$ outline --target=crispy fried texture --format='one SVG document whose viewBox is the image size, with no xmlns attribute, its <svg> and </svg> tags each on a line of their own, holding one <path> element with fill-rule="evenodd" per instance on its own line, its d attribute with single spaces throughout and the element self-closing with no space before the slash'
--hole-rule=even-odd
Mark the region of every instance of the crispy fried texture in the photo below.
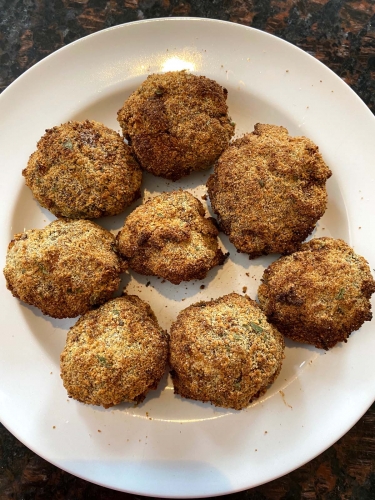
<svg viewBox="0 0 375 500">
<path fill-rule="evenodd" d="M 253 132 L 233 142 L 221 157 L 207 183 L 208 191 L 212 206 L 219 219 L 219 225 L 239 251 L 248 253 L 250 258 L 272 253 L 289 253 L 298 249 L 300 244 L 312 231 L 317 221 L 325 213 L 327 196 L 325 185 L 327 179 L 331 176 L 331 172 L 324 162 L 316 144 L 304 137 L 290 137 L 286 128 L 276 126 L 256 124 Z"/>
<path fill-rule="evenodd" d="M 318 238 L 303 244 L 300 251 L 277 260 L 266 269 L 258 293 L 260 303 L 270 321 L 285 335 L 296 341 L 314 345 L 319 348 L 328 349 L 342 341 L 346 342 L 350 334 L 361 327 L 364 321 L 370 321 L 372 317 L 370 299 L 375 290 L 375 283 L 366 260 L 355 253 L 342 239 Z"/>
<path fill-rule="evenodd" d="M 262 395 L 279 374 L 284 356 L 284 342 L 281 334 L 270 324 L 256 302 L 247 297 L 232 293 L 216 300 L 197 303 L 181 311 L 170 332 L 170 361 L 175 393 L 187 398 L 210 402 L 217 406 L 239 409 L 245 408 L 252 400 Z"/>
<path fill-rule="evenodd" d="M 124 135 L 132 146 L 139 162 L 144 169 L 158 176 L 176 180 L 196 170 L 209 168 L 225 149 L 234 133 L 234 124 L 228 116 L 226 103 L 227 91 L 214 81 L 202 76 L 196 76 L 183 71 L 149 75 L 143 84 L 127 99 L 118 113 L 118 119 Z"/>
<path fill-rule="evenodd" d="M 205 213 L 202 203 L 192 195 L 185 191 L 180 190 L 158 195 L 134 210 L 126 219 L 124 227 L 117 236 L 119 251 L 128 260 L 130 268 L 141 274 L 158 276 L 168 280 L 174 284 L 195 279 L 203 279 L 209 270 L 215 266 L 223 264 L 227 256 L 219 249 L 217 237 L 218 232 L 211 219 L 204 217 Z"/>
<path fill-rule="evenodd" d="M 56 220 L 43 229 L 30 230 L 16 235 L 9 245 L 4 273 L 8 288 L 14 296 L 29 304 L 36 306 L 45 314 L 56 318 L 75 317 L 88 311 L 93 305 L 100 304 L 109 299 L 120 283 L 120 273 L 126 269 L 126 265 L 117 254 L 115 238 L 111 233 L 92 222 L 83 220 Z"/>
<path fill-rule="evenodd" d="M 125 401 L 136 403 L 142 401 L 149 390 L 156 388 L 165 371 L 168 351 L 168 335 L 159 327 L 156 317 L 148 304 L 136 296 L 125 296 L 111 300 L 98 309 L 88 312 L 69 330 L 65 348 L 61 355 L 61 377 L 69 396 L 83 403 L 103 406 L 107 408 Z"/>
<path fill-rule="evenodd" d="M 27 168 L 22 171 L 27 184 L 40 204 L 58 217 L 79 218 L 96 218 L 120 213 L 136 199 L 140 197 L 140 189 L 142 173 L 130 150 L 118 133 L 97 122 L 87 120 L 83 122 L 70 122 L 48 129 L 45 134 L 38 142 L 37 149 L 30 157 Z"/>
</svg>

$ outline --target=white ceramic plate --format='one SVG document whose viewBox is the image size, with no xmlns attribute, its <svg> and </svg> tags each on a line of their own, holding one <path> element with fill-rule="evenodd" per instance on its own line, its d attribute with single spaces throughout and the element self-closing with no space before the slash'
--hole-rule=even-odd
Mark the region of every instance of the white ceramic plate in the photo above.
<svg viewBox="0 0 375 500">
<path fill-rule="evenodd" d="M 256 486 L 293 470 L 326 449 L 352 427 L 375 399 L 375 370 L 373 360 L 375 345 L 374 324 L 366 323 L 347 343 L 326 352 L 288 342 L 282 374 L 265 396 L 244 411 L 231 411 L 176 397 L 167 376 L 137 409 L 126 404 L 107 410 L 68 400 L 59 376 L 59 355 L 64 345 L 67 329 L 75 320 L 54 320 L 11 297 L 1 276 L 0 418 L 4 425 L 27 446 L 52 463 L 82 478 L 119 490 L 163 497 L 198 497 L 222 494 Z M 9 87 L 0 98 L 1 260 L 4 264 L 7 245 L 15 232 L 44 226 L 54 218 L 34 201 L 29 190 L 25 188 L 21 172 L 45 129 L 71 119 L 95 119 L 119 130 L 115 114 L 129 94 L 151 73 L 185 68 L 216 80 L 228 89 L 230 114 L 237 124 L 237 135 L 251 130 L 256 122 L 285 125 L 293 135 L 306 135 L 317 143 L 334 176 L 328 181 L 329 205 L 314 235 L 329 235 L 343 238 L 375 266 L 375 245 L 371 218 L 375 211 L 374 185 L 375 119 L 358 97 L 332 72 L 310 56 L 291 45 L 265 33 L 234 24 L 202 19 L 163 19 L 130 24 L 109 29 L 75 42 L 40 62 Z M 180 310 L 192 303 L 247 288 L 247 293 L 254 298 L 263 270 L 275 256 L 248 261 L 247 256 L 238 254 L 223 234 L 220 241 L 232 256 L 222 269 L 212 270 L 206 280 L 177 286 L 134 274 L 125 276 L 123 285 L 149 302 L 163 327 L 168 328 Z M 145 196 L 183 186 L 201 197 L 208 171 L 171 184 L 148 174 L 144 181 Z M 99 221 L 112 231 L 120 229 L 125 215 Z"/>
</svg>

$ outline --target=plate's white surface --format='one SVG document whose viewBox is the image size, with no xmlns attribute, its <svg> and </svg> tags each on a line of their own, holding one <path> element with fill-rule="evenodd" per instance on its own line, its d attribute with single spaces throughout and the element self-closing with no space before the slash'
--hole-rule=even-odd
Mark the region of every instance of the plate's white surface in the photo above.
<svg viewBox="0 0 375 500">
<path fill-rule="evenodd" d="M 75 320 L 54 320 L 12 298 L 1 275 L 0 418 L 4 425 L 30 448 L 54 464 L 78 476 L 112 488 L 154 496 L 185 497 L 216 495 L 252 487 L 287 473 L 326 449 L 355 423 L 375 399 L 374 325 L 368 322 L 343 345 L 326 352 L 288 342 L 283 370 L 277 381 L 264 397 L 242 412 L 221 409 L 176 397 L 167 378 L 136 408 L 124 404 L 109 410 L 87 406 L 68 399 L 59 376 L 59 356 L 65 342 L 66 330 Z M 0 98 L 1 262 L 3 267 L 8 242 L 16 232 L 45 225 L 54 218 L 38 206 L 23 182 L 21 172 L 45 129 L 71 119 L 95 119 L 119 130 L 115 114 L 126 98 L 149 73 L 184 68 L 215 79 L 229 90 L 229 111 L 237 126 L 237 134 L 252 130 L 256 122 L 285 125 L 293 135 L 306 135 L 316 142 L 334 174 L 328 182 L 329 207 L 314 234 L 343 238 L 369 260 L 371 268 L 375 266 L 375 244 L 371 220 L 375 210 L 374 184 L 375 118 L 353 92 L 327 68 L 298 49 L 270 35 L 238 25 L 209 20 L 191 19 L 166 19 L 124 25 L 89 36 L 47 57 L 11 85 Z M 150 302 L 162 326 L 168 329 L 177 312 L 191 303 L 245 288 L 254 299 L 263 269 L 275 256 L 249 261 L 246 255 L 239 255 L 223 234 L 220 241 L 232 254 L 222 269 L 213 270 L 205 281 L 175 286 L 137 275 L 125 276 L 123 286 Z M 158 191 L 184 187 L 201 197 L 209 171 L 172 184 L 147 174 L 144 183 L 146 197 Z M 98 221 L 113 231 L 120 229 L 125 215 Z"/>
</svg>

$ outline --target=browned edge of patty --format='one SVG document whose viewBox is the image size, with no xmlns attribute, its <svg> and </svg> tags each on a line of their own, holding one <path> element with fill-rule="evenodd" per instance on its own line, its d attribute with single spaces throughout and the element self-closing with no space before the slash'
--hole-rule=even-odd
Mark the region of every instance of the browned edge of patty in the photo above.
<svg viewBox="0 0 375 500">
<path fill-rule="evenodd" d="M 342 240 L 324 237 L 313 239 L 302 245 L 300 251 L 276 260 L 265 271 L 258 292 L 259 301 L 269 320 L 286 336 L 296 341 L 314 345 L 318 348 L 327 349 L 331 348 L 339 342 L 346 342 L 350 334 L 360 328 L 365 321 L 370 321 L 372 317 L 370 299 L 375 290 L 375 283 L 368 264 L 364 258 L 356 254 L 353 249 Z"/>
<path fill-rule="evenodd" d="M 42 229 L 29 230 L 15 235 L 8 247 L 6 263 L 4 271 L 7 287 L 15 297 L 31 305 L 38 307 L 44 314 L 57 318 L 75 317 L 110 298 L 120 283 L 120 273 L 125 271 L 128 266 L 118 253 L 115 237 L 108 231 L 91 221 L 82 220 L 58 219 Z"/>
<path fill-rule="evenodd" d="M 233 293 L 208 302 L 200 302 L 192 305 L 180 312 L 170 331 L 170 363 L 175 393 L 187 398 L 211 403 L 215 405 L 239 410 L 246 407 L 251 401 L 264 393 L 280 373 L 284 349 L 283 336 L 266 319 L 258 304 L 246 296 Z"/>
<path fill-rule="evenodd" d="M 203 76 L 197 76 L 184 71 L 177 71 L 150 75 L 126 101 L 118 113 L 118 119 L 124 135 L 131 145 L 141 166 L 153 174 L 172 180 L 176 180 L 189 174 L 193 171 L 209 168 L 216 160 L 227 146 L 234 133 L 235 125 L 227 115 L 228 108 L 226 103 L 227 91 L 216 82 Z"/>
<path fill-rule="evenodd" d="M 109 301 L 97 309 L 87 313 L 69 330 L 65 347 L 61 355 L 61 377 L 69 396 L 83 403 L 103 406 L 108 408 L 122 402 L 141 403 L 149 391 L 156 388 L 165 371 L 168 351 L 168 334 L 160 328 L 154 313 L 148 303 L 133 295 L 124 295 Z"/>
<path fill-rule="evenodd" d="M 239 251 L 248 253 L 250 258 L 273 253 L 287 254 L 297 250 L 304 239 L 312 232 L 316 223 L 326 210 L 327 195 L 325 185 L 331 174 L 315 144 L 305 137 L 290 137 L 286 128 L 272 125 L 256 124 L 254 132 L 234 141 L 219 159 L 207 183 L 208 192 L 213 210 L 218 217 L 219 226 Z"/>
<path fill-rule="evenodd" d="M 142 172 L 129 146 L 124 143 L 123 139 L 118 133 L 102 124 L 91 120 L 81 122 L 73 121 L 48 129 L 38 142 L 36 151 L 30 156 L 27 166 L 22 173 L 28 186 L 39 203 L 59 217 L 89 219 L 119 214 L 134 201 L 140 197 L 140 189 L 142 178 Z"/>
<path fill-rule="evenodd" d="M 161 194 L 147 201 L 132 212 L 125 221 L 124 227 L 117 235 L 118 247 L 121 254 L 129 263 L 130 268 L 143 275 L 158 276 L 176 284 L 186 281 L 205 278 L 209 270 L 218 265 L 222 265 L 228 256 L 219 248 L 217 239 L 218 231 L 211 218 L 205 218 L 205 211 L 201 202 L 187 191 L 179 190 Z"/>
</svg>

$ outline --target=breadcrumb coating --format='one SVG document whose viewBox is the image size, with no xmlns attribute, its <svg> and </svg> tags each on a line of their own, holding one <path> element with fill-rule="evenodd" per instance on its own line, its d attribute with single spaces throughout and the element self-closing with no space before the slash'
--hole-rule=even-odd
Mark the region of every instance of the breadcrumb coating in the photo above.
<svg viewBox="0 0 375 500">
<path fill-rule="evenodd" d="M 159 327 L 156 317 L 148 304 L 136 296 L 129 295 L 111 300 L 97 309 L 87 313 L 78 320 L 68 333 L 65 347 L 61 355 L 61 378 L 69 396 L 83 403 L 103 406 L 107 408 L 125 401 L 138 403 L 143 400 L 148 391 L 156 388 L 165 371 L 168 351 L 168 335 Z"/>
<path fill-rule="evenodd" d="M 217 237 L 218 231 L 210 218 L 205 218 L 205 213 L 202 203 L 188 192 L 179 190 L 156 196 L 137 208 L 127 217 L 124 227 L 117 236 L 119 252 L 128 260 L 130 268 L 141 274 L 158 276 L 176 284 L 194 279 L 203 279 L 209 270 L 215 266 L 223 264 L 227 256 L 219 249 Z"/>
<path fill-rule="evenodd" d="M 97 122 L 87 120 L 83 122 L 73 121 L 48 129 L 37 145 L 37 149 L 30 157 L 27 167 L 23 171 L 26 183 L 39 203 L 58 217 L 79 218 L 86 218 L 90 219 L 119 214 L 135 200 L 139 198 L 142 178 L 142 173 L 129 148 L 118 133 Z"/>
<path fill-rule="evenodd" d="M 289 256 L 282 257 L 270 265 L 265 271 L 258 292 L 259 301 L 269 320 L 273 324 L 286 336 L 296 341 L 311 344 L 327 350 L 340 342 L 345 342 L 352 332 L 359 329 L 365 321 L 370 321 L 372 317 L 370 299 L 375 290 L 375 283 L 366 260 L 355 253 L 353 249 L 342 240 L 330 238 L 316 238 L 302 245 L 301 250 Z"/>
<path fill-rule="evenodd" d="M 218 216 L 219 226 L 239 251 L 248 253 L 250 258 L 272 253 L 290 253 L 296 250 L 314 228 L 316 223 L 326 210 L 327 196 L 325 184 L 331 173 L 314 143 L 305 137 L 290 137 L 286 128 L 277 126 L 256 124 L 253 132 L 233 142 L 220 158 L 207 183 L 208 191 L 213 209 Z"/>
<path fill-rule="evenodd" d="M 280 372 L 284 355 L 284 343 L 282 335 L 270 324 L 256 302 L 245 296 L 233 293 L 209 302 L 199 302 L 181 311 L 171 328 L 170 335 L 170 362 L 175 393 L 187 398 L 213 403 L 217 406 L 231 408 L 239 410 L 246 407 L 254 399 L 264 393 Z"/>
<path fill-rule="evenodd" d="M 184 71 L 150 75 L 142 84 L 126 101 L 118 113 L 118 119 L 124 135 L 131 145 L 141 166 L 152 174 L 173 180 L 176 180 L 194 171 L 209 168 L 226 148 L 234 132 L 235 125 L 227 115 L 228 108 L 226 104 L 227 90 L 214 81 L 202 76 L 193 75 Z"/>
<path fill-rule="evenodd" d="M 117 254 L 116 241 L 111 233 L 92 222 L 84 220 L 67 220 L 55 220 L 43 229 L 30 230 L 15 235 L 9 245 L 4 271 L 7 287 L 14 296 L 29 304 L 36 306 L 45 314 L 56 318 L 75 317 L 86 312 L 95 305 L 103 303 L 110 298 L 120 283 L 120 274 L 128 267 Z"/>
</svg>

